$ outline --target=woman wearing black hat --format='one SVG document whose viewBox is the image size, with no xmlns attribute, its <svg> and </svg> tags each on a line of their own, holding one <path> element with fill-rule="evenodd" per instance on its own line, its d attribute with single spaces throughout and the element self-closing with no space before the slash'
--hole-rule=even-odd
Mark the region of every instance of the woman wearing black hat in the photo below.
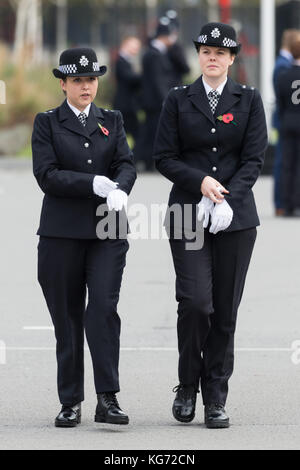
<svg viewBox="0 0 300 470">
<path fill-rule="evenodd" d="M 205 412 L 205 422 L 208 428 L 223 428 L 229 426 L 229 418 L 224 409 L 228 392 L 228 381 L 233 371 L 234 353 L 234 337 L 237 313 L 256 236 L 256 228 L 259 224 L 252 188 L 262 168 L 267 141 L 265 115 L 259 92 L 253 88 L 240 85 L 228 77 L 228 71 L 240 49 L 234 29 L 228 25 L 220 23 L 209 23 L 203 27 L 198 39 L 195 43 L 203 75 L 190 86 L 179 87 L 171 90 L 163 107 L 155 145 L 155 158 L 157 169 L 174 184 L 169 198 L 169 207 L 180 207 L 186 216 L 188 207 L 192 209 L 191 227 L 196 231 L 196 218 L 200 221 L 204 218 L 203 248 L 189 249 L 183 236 L 178 240 L 178 221 L 176 227 L 173 219 L 169 221 L 170 233 L 170 243 L 176 274 L 176 298 L 178 303 L 179 386 L 173 390 L 177 392 L 173 407 L 174 418 L 182 422 L 190 422 L 194 418 L 198 388 L 200 383 Z M 188 217 L 181 217 L 184 222 L 181 228 L 183 235 L 189 223 Z"/>
<path fill-rule="evenodd" d="M 98 87 L 98 77 L 106 73 L 106 67 L 99 65 L 95 52 L 87 48 L 73 48 L 62 53 L 59 68 L 53 70 L 67 98 L 60 107 L 37 115 L 32 136 L 33 170 L 39 186 L 45 194 L 38 233 L 40 237 L 38 248 L 38 276 L 55 329 L 57 344 L 58 378 L 58 391 L 62 409 L 55 421 L 56 427 L 74 427 L 81 422 L 81 403 L 84 399 L 84 329 L 86 333 L 93 364 L 95 385 L 98 399 L 95 421 L 116 424 L 128 424 L 129 418 L 120 408 L 115 394 L 119 391 L 118 365 L 119 353 L 120 319 L 116 311 L 128 244 L 126 237 L 127 223 L 125 233 L 121 234 L 121 217 L 116 217 L 115 232 L 111 237 L 111 223 L 109 235 L 98 224 L 106 220 L 108 206 L 109 214 L 121 214 L 136 178 L 132 155 L 127 143 L 120 112 L 110 111 L 98 108 L 93 103 Z M 88 302 L 86 307 L 86 290 L 88 294 Z"/>
</svg>

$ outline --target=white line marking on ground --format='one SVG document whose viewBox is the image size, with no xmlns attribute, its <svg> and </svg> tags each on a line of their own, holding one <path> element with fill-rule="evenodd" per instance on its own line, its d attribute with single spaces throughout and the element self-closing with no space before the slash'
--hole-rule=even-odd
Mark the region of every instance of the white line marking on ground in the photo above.
<svg viewBox="0 0 300 470">
<path fill-rule="evenodd" d="M 54 328 L 53 326 L 25 326 L 24 325 L 23 330 L 30 331 L 35 330 L 33 331 L 42 330 L 52 330 L 53 332 Z"/>
<path fill-rule="evenodd" d="M 136 352 L 177 352 L 177 348 L 173 347 L 165 348 L 167 347 L 121 347 L 121 351 Z M 235 351 L 240 352 L 290 352 L 295 351 L 291 348 L 236 348 Z M 6 347 L 5 349 L 8 351 L 54 351 L 57 349 L 54 347 Z M 87 351 L 89 350 L 86 346 L 85 350 Z M 1 343 L 0 348 L 1 350 Z"/>
</svg>

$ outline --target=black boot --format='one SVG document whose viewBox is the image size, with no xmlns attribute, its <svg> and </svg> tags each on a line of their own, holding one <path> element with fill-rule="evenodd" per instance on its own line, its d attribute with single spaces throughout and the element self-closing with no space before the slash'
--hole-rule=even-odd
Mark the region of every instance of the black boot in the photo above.
<svg viewBox="0 0 300 470">
<path fill-rule="evenodd" d="M 55 423 L 55 427 L 63 427 L 67 428 L 74 427 L 81 423 L 81 403 L 78 404 L 73 406 L 72 407 L 63 405 L 61 411 L 57 417 L 56 418 Z"/>
<path fill-rule="evenodd" d="M 122 424 L 129 424 L 129 418 L 121 409 L 117 400 L 116 396 L 114 392 L 106 392 L 97 395 L 98 400 L 98 404 L 96 409 L 95 422 L 99 423 Z"/>
<path fill-rule="evenodd" d="M 180 384 L 172 390 L 176 393 L 176 395 L 172 410 L 174 418 L 180 422 L 189 423 L 194 419 L 195 415 L 195 411 L 197 395 L 198 390 L 193 386 L 188 386 Z"/>
<path fill-rule="evenodd" d="M 212 429 L 223 428 L 228 428 L 230 425 L 229 421 L 229 417 L 227 415 L 223 404 L 212 404 L 210 405 L 205 406 L 205 423 L 207 427 L 208 428 Z"/>
</svg>

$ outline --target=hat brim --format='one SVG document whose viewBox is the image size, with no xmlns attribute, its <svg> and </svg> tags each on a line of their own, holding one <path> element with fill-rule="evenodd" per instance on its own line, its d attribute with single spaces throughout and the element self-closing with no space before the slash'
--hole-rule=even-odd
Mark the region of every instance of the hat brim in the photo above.
<svg viewBox="0 0 300 470">
<path fill-rule="evenodd" d="M 58 69 L 57 68 L 53 69 L 53 75 L 57 78 L 64 79 L 68 77 L 95 77 L 104 75 L 107 71 L 107 67 L 105 66 L 101 66 L 99 71 L 82 73 L 75 73 L 65 74 L 63 73 Z"/>
<path fill-rule="evenodd" d="M 205 43 L 201 43 L 197 41 L 193 41 L 197 51 L 198 53 L 199 51 L 200 46 L 205 46 L 216 47 L 216 48 L 220 47 L 230 49 L 231 52 L 236 55 L 240 52 L 242 46 L 243 45 L 239 44 L 235 47 L 221 46 L 217 46 L 216 44 L 208 43 L 210 42 Z"/>
</svg>

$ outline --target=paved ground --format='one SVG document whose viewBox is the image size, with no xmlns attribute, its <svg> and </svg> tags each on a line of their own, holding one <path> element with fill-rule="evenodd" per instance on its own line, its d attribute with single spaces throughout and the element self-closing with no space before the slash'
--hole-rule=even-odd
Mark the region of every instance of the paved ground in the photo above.
<svg viewBox="0 0 300 470">
<path fill-rule="evenodd" d="M 1 387 L 0 410 L 0 449 L 274 449 L 300 449 L 300 366 L 292 362 L 292 343 L 300 338 L 299 306 L 300 302 L 299 284 L 300 268 L 299 220 L 279 220 L 272 216 L 271 179 L 263 176 L 254 187 L 262 224 L 259 230 L 257 242 L 240 311 L 236 340 L 236 363 L 227 406 L 233 426 L 227 430 L 207 430 L 203 424 L 203 410 L 199 401 L 196 420 L 190 425 L 182 425 L 173 420 L 171 410 L 173 395 L 170 389 L 177 384 L 176 319 L 176 305 L 174 299 L 174 275 L 167 241 L 131 241 L 119 310 L 123 323 L 122 337 L 121 376 L 122 391 L 119 396 L 121 404 L 130 413 L 131 425 L 121 428 L 93 423 L 95 401 L 90 356 L 86 353 L 86 400 L 83 407 L 83 422 L 80 428 L 69 430 L 56 430 L 52 423 L 58 409 L 56 390 L 55 342 L 51 330 L 31 330 L 33 326 L 46 327 L 51 325 L 42 295 L 36 280 L 36 231 L 42 196 L 31 174 L 30 165 L 24 163 L 19 167 L 1 162 L 0 167 L 0 212 L 1 216 L 0 277 L 0 340 L 6 344 L 6 359 L 0 350 L 0 373 Z M 131 197 L 131 203 L 142 202 L 149 203 L 152 196 L 156 203 L 166 201 L 170 184 L 158 175 L 140 176 Z M 296 351 L 293 358 L 297 361 L 300 357 Z"/>
</svg>

